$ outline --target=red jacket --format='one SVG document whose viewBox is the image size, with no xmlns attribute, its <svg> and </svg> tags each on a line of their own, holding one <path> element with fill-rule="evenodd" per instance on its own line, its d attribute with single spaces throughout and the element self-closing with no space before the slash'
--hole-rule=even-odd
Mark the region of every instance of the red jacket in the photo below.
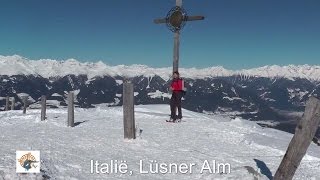
<svg viewBox="0 0 320 180">
<path fill-rule="evenodd" d="M 183 91 L 184 89 L 184 81 L 180 78 L 178 79 L 173 79 L 171 85 L 171 86 L 174 92 L 175 91 Z"/>
</svg>

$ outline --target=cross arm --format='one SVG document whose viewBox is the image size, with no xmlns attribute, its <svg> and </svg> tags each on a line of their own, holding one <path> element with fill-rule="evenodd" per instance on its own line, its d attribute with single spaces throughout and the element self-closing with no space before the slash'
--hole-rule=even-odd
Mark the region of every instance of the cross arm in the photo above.
<svg viewBox="0 0 320 180">
<path fill-rule="evenodd" d="M 187 21 L 194 21 L 199 20 L 203 20 L 206 18 L 203 16 L 187 16 Z"/>
<path fill-rule="evenodd" d="M 154 22 L 156 24 L 162 24 L 166 23 L 166 18 L 158 18 L 160 19 L 155 19 Z"/>
<path fill-rule="evenodd" d="M 203 16 L 187 16 L 186 22 L 187 21 L 194 21 L 199 20 L 203 20 L 206 18 Z M 166 18 L 157 18 L 159 19 L 155 19 L 153 22 L 156 24 L 165 24 L 166 22 Z"/>
</svg>

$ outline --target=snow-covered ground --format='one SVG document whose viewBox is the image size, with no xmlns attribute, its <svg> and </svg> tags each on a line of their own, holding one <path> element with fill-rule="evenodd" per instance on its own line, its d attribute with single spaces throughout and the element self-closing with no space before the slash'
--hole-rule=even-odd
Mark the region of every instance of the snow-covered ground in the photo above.
<svg viewBox="0 0 320 180">
<path fill-rule="evenodd" d="M 72 128 L 66 127 L 67 115 L 67 109 L 48 109 L 48 119 L 44 122 L 40 122 L 40 110 L 28 110 L 26 116 L 19 111 L 0 112 L 0 180 L 23 179 L 42 179 L 42 175 L 51 179 L 81 179 L 85 180 L 94 179 L 182 179 L 268 179 L 274 174 L 285 152 L 292 135 L 275 129 L 262 128 L 254 122 L 238 119 L 232 120 L 222 116 L 201 114 L 185 110 L 183 122 L 179 123 L 167 123 L 169 106 L 165 105 L 142 105 L 136 107 L 136 123 L 138 136 L 136 140 L 123 140 L 122 107 L 98 107 L 91 109 L 75 109 L 76 126 Z M 41 174 L 33 174 L 27 175 L 15 173 L 15 150 L 40 150 L 41 156 Z M 312 144 L 297 171 L 294 179 L 302 180 L 313 179 L 320 179 L 320 148 Z M 147 170 L 148 165 L 153 161 L 169 164 L 194 163 L 195 165 L 191 167 L 192 173 L 141 174 L 139 166 L 140 160 L 144 162 L 143 171 Z M 128 166 L 128 173 L 99 174 L 91 173 L 91 160 L 110 164 L 110 160 L 125 161 Z M 225 164 L 229 163 L 231 167 L 231 173 L 209 173 L 209 171 L 200 172 L 203 164 L 207 160 L 211 164 L 214 159 L 218 163 Z"/>
</svg>

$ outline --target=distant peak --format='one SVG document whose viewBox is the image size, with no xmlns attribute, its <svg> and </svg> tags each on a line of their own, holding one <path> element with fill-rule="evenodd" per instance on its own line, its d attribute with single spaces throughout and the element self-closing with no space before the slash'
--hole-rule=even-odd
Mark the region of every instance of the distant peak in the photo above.
<svg viewBox="0 0 320 180">
<path fill-rule="evenodd" d="M 61 77 L 69 74 L 80 75 L 86 75 L 90 78 L 97 76 L 128 76 L 126 77 L 142 76 L 151 77 L 157 75 L 165 79 L 169 79 L 171 75 L 172 69 L 171 67 L 158 68 L 154 68 L 144 65 L 139 64 L 110 66 L 101 61 L 95 62 L 81 62 L 73 58 L 61 61 L 49 59 L 31 60 L 19 55 L 5 56 L 0 56 L 0 75 L 16 75 L 21 74 L 28 75 L 32 74 L 35 75 L 39 75 L 47 78 L 52 77 Z M 269 65 L 250 69 L 234 70 L 230 70 L 226 69 L 222 66 L 215 66 L 201 69 L 197 68 L 180 68 L 180 72 L 183 77 L 197 79 L 211 77 L 217 77 L 237 75 L 259 77 L 267 77 L 271 78 L 276 77 L 282 77 L 290 79 L 295 78 L 304 78 L 310 80 L 320 81 L 320 66 L 312 66 L 307 64 L 301 65 L 294 65 L 290 64 L 285 66 L 273 65 Z"/>
</svg>

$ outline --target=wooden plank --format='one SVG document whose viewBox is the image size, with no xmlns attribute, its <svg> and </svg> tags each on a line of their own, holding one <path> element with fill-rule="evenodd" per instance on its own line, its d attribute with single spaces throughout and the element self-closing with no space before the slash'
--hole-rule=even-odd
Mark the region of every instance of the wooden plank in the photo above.
<svg viewBox="0 0 320 180">
<path fill-rule="evenodd" d="M 304 156 L 311 142 L 315 135 L 320 123 L 320 100 L 314 97 L 310 97 L 306 104 L 305 112 L 302 118 L 299 122 L 295 130 L 295 133 L 289 145 L 285 155 L 276 173 L 275 172 L 274 180 L 290 180 L 294 177 L 295 172 Z"/>
<path fill-rule="evenodd" d="M 46 97 L 44 94 L 41 98 L 41 121 L 47 120 L 46 119 Z"/>
<path fill-rule="evenodd" d="M 6 99 L 5 111 L 8 111 L 9 109 L 9 96 L 7 96 Z"/>
<path fill-rule="evenodd" d="M 203 20 L 206 18 L 203 16 L 187 16 L 187 20 L 185 21 L 194 21 L 199 20 Z"/>
<path fill-rule="evenodd" d="M 14 110 L 15 108 L 15 99 L 16 98 L 12 97 L 11 106 L 11 110 Z"/>
<path fill-rule="evenodd" d="M 23 100 L 23 105 L 24 103 L 23 108 L 23 114 L 26 114 L 27 105 L 28 101 L 27 103 L 28 97 L 27 96 L 22 98 Z"/>
<path fill-rule="evenodd" d="M 70 127 L 74 127 L 74 94 L 73 92 L 69 92 L 68 97 L 68 126 Z"/>
<path fill-rule="evenodd" d="M 166 18 L 162 18 L 160 19 L 155 19 L 154 22 L 156 24 L 162 24 L 166 23 Z"/>
<path fill-rule="evenodd" d="M 126 80 L 123 85 L 123 116 L 124 134 L 124 138 L 127 139 L 135 139 L 136 137 L 135 130 L 135 126 L 134 107 L 134 91 L 133 84 L 130 82 L 129 82 Z"/>
<path fill-rule="evenodd" d="M 174 50 L 173 55 L 174 53 L 173 58 L 173 72 L 178 71 L 179 65 L 179 54 L 180 38 L 180 32 L 178 31 L 179 32 L 175 32 L 174 35 Z"/>
<path fill-rule="evenodd" d="M 182 7 L 182 0 L 176 0 L 176 6 Z"/>
</svg>

